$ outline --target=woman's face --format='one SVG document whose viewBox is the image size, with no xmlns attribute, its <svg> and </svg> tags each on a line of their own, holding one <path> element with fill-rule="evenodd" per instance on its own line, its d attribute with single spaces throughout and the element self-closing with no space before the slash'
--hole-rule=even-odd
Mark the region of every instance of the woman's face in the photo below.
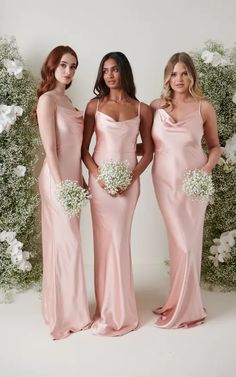
<svg viewBox="0 0 236 377">
<path fill-rule="evenodd" d="M 179 93 L 184 93 L 189 91 L 189 87 L 191 82 L 191 80 L 188 73 L 187 68 L 185 64 L 180 62 L 175 65 L 173 70 L 171 74 L 170 81 L 170 86 L 173 91 Z"/>
<path fill-rule="evenodd" d="M 115 59 L 111 58 L 110 58 L 104 62 L 103 69 L 103 78 L 105 83 L 108 88 L 113 89 L 119 89 L 121 88 L 121 84 L 119 68 L 117 63 Z"/>
<path fill-rule="evenodd" d="M 77 66 L 77 61 L 75 57 L 69 53 L 67 53 L 62 56 L 58 66 L 57 67 L 55 71 L 55 77 L 58 82 L 64 85 L 68 85 L 72 80 Z"/>
</svg>

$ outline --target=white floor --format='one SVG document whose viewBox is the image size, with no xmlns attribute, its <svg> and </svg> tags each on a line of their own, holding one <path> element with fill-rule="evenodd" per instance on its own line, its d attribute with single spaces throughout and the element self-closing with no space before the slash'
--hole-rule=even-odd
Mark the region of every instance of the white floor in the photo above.
<svg viewBox="0 0 236 377">
<path fill-rule="evenodd" d="M 134 271 L 138 304 L 140 317 L 140 328 L 122 337 L 112 338 L 93 336 L 89 330 L 74 334 L 62 341 L 52 341 L 43 322 L 40 311 L 40 299 L 38 293 L 31 291 L 18 296 L 13 304 L 0 305 L 0 373 L 2 377 L 109 377 L 236 377 L 236 292 L 226 293 L 203 291 L 204 304 L 208 312 L 208 318 L 205 324 L 191 329 L 164 330 L 156 328 L 153 324 L 155 319 L 152 309 L 161 303 L 166 292 L 168 284 L 168 277 L 165 267 L 161 266 L 146 265 L 144 266 L 135 266 Z M 94 303 L 92 289 L 92 273 L 91 268 L 87 268 L 87 275 L 89 295 L 92 307 Z"/>
</svg>

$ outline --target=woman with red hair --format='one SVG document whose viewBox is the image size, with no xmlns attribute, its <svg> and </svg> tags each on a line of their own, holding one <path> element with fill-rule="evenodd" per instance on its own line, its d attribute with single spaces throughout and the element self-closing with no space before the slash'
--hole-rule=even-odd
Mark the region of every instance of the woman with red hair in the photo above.
<svg viewBox="0 0 236 377">
<path fill-rule="evenodd" d="M 84 275 L 80 235 L 80 220 L 78 216 L 70 218 L 65 214 L 62 207 L 56 199 L 56 186 L 66 179 L 76 181 L 82 186 L 81 161 L 81 148 L 83 129 L 83 113 L 75 108 L 65 93 L 66 89 L 70 86 L 78 64 L 77 54 L 68 46 L 58 46 L 51 51 L 42 67 L 41 73 L 42 79 L 38 89 L 37 120 L 42 141 L 46 156 L 39 178 L 39 185 L 41 198 L 42 218 L 43 264 L 43 314 L 45 321 L 49 326 L 51 334 L 54 339 L 62 339 L 77 331 L 88 328 L 90 321 Z"/>
</svg>

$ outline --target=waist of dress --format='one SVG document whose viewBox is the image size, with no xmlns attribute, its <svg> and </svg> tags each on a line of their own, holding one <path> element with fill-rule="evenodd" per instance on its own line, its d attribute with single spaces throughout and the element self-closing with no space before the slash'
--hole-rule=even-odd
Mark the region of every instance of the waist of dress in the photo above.
<svg viewBox="0 0 236 377">
<path fill-rule="evenodd" d="M 100 153 L 104 154 L 117 154 L 121 155 L 126 154 L 135 154 L 136 152 L 136 148 L 128 148 L 130 149 L 123 148 L 125 149 L 119 148 L 105 148 L 101 146 L 94 148 L 94 154 Z"/>
</svg>

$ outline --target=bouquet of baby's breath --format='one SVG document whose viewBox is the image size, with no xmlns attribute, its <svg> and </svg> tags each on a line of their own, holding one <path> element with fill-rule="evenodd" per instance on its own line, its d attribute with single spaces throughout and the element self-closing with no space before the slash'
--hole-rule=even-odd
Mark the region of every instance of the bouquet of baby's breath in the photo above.
<svg viewBox="0 0 236 377">
<path fill-rule="evenodd" d="M 88 191 L 80 186 L 78 184 L 76 181 L 69 180 L 65 180 L 58 184 L 56 189 L 56 193 L 57 199 L 62 206 L 67 216 L 71 217 L 80 213 L 83 206 L 85 206 L 90 198 L 90 195 Z"/>
<path fill-rule="evenodd" d="M 132 180 L 132 174 L 129 165 L 128 161 L 119 162 L 112 160 L 104 161 L 99 168 L 98 171 L 99 174 L 97 180 L 102 180 L 105 184 L 105 189 L 108 193 L 112 195 L 116 195 L 120 190 L 124 190 L 131 184 Z"/>
<path fill-rule="evenodd" d="M 211 176 L 204 171 L 197 169 L 193 170 L 190 170 L 186 172 L 184 177 L 183 184 L 183 190 L 187 195 L 192 197 L 201 201 L 208 201 L 210 196 L 212 196 L 214 192 L 214 187 Z"/>
</svg>

